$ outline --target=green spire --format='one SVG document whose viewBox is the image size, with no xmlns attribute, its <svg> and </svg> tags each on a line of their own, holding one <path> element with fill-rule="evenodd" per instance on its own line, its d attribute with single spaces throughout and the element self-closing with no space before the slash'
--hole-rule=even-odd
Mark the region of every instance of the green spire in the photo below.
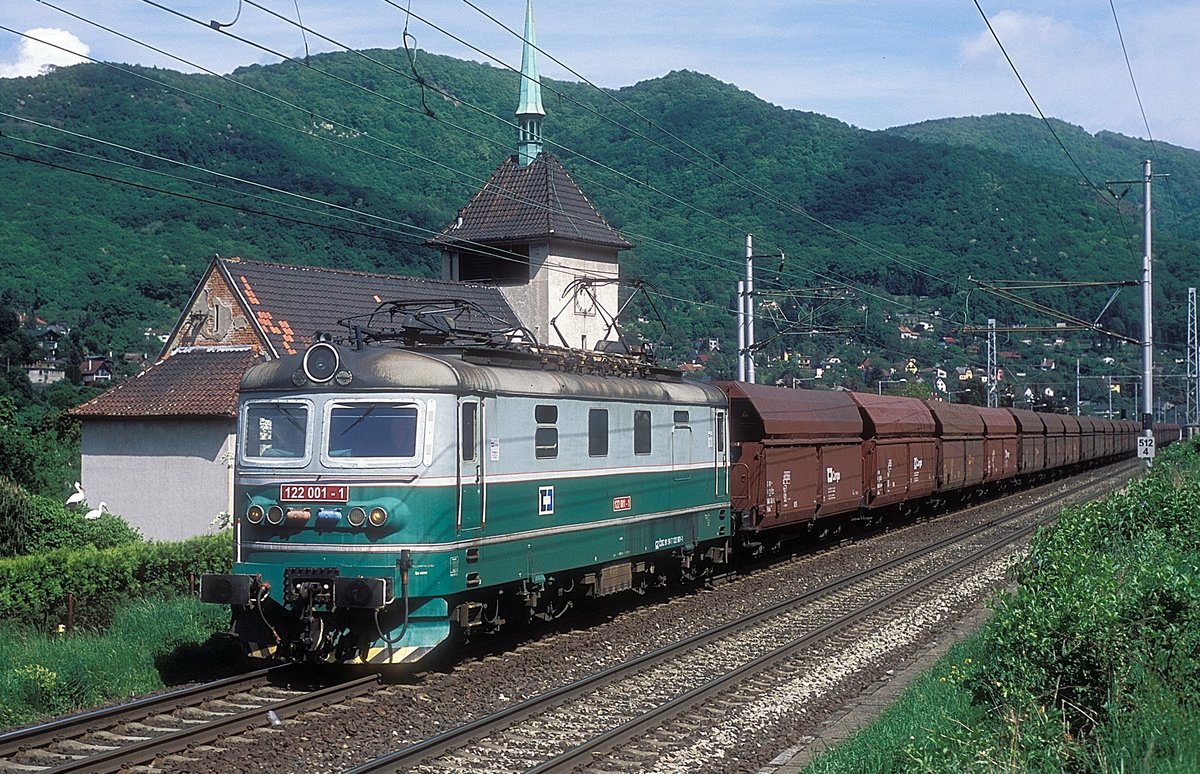
<svg viewBox="0 0 1200 774">
<path fill-rule="evenodd" d="M 518 165 L 524 167 L 531 163 L 542 150 L 541 119 L 545 114 L 541 99 L 540 78 L 537 70 L 532 0 L 527 0 L 522 61 L 519 105 L 515 113 L 518 125 Z"/>
</svg>

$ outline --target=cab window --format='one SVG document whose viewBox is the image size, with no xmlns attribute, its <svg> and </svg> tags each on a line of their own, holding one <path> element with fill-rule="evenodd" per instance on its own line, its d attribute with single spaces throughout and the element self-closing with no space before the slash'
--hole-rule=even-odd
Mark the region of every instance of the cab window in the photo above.
<svg viewBox="0 0 1200 774">
<path fill-rule="evenodd" d="M 418 412 L 416 406 L 375 403 L 350 403 L 346 404 L 335 404 L 330 411 L 327 438 L 328 456 L 340 458 L 410 458 L 416 455 Z"/>
<path fill-rule="evenodd" d="M 308 406 L 302 403 L 277 401 L 273 402 L 255 402 L 247 405 L 243 430 L 243 448 L 245 457 L 283 460 L 304 458 L 306 454 L 306 443 L 308 424 Z"/>
</svg>

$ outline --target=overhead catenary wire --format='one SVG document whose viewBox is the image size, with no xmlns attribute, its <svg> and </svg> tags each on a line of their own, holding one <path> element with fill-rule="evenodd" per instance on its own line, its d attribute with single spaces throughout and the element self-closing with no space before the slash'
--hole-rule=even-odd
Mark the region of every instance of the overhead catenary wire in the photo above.
<svg viewBox="0 0 1200 774">
<path fill-rule="evenodd" d="M 1158 159 L 1157 145 L 1154 139 L 1136 81 L 1117 13 L 1114 0 L 1109 0 L 1110 7 L 1127 70 L 1143 122 L 1146 129 L 1148 139 L 1156 159 Z"/>
<path fill-rule="evenodd" d="M 894 299 L 888 298 L 884 296 L 876 294 L 871 294 L 876 297 L 891 304 L 902 305 L 902 304 Z M 886 257 L 888 255 L 886 252 L 880 253 L 880 254 Z M 701 210 L 699 212 L 702 214 L 708 215 Z M 835 276 L 837 275 L 828 274 L 825 276 Z M 717 258 L 721 258 L 721 260 L 725 260 L 719 256 L 714 256 Z M 159 5 L 154 3 L 150 3 L 153 5 Z M 691 301 L 686 299 L 680 299 L 687 301 Z M 839 280 L 839 283 L 842 283 L 842 280 Z M 845 284 L 853 285 L 847 282 Z"/>
<path fill-rule="evenodd" d="M 414 76 L 353 48 L 335 39 L 308 28 L 303 28 L 319 38 L 401 77 L 411 80 L 423 88 L 428 88 L 477 112 L 498 121 L 507 128 L 515 131 L 520 128 L 515 122 L 460 98 L 418 76 Z M 548 145 L 571 154 L 588 163 L 640 187 L 645 188 L 670 201 L 731 228 L 736 228 L 733 224 L 717 215 L 696 206 L 648 182 L 602 162 L 577 149 L 573 149 L 552 141 L 543 141 Z M 301 26 L 297 23 L 251 0 L 242 0 L 248 4 L 287 24 Z M 368 93 L 383 97 L 376 91 L 359 86 Z M 476 48 L 494 61 L 502 60 Z M 151 5 L 160 6 L 153 0 L 141 0 Z M 312 68 L 317 72 L 328 74 L 324 69 Z M 275 51 L 271 51 L 274 55 L 289 58 Z M 462 128 L 451 123 L 455 129 Z M 188 18 L 185 14 L 174 13 Z M 440 121 L 436 116 L 428 116 Z M 342 80 L 340 76 L 331 76 Z M 478 137 L 477 132 L 471 135 Z M 491 140 L 494 144 L 499 141 Z"/>
<path fill-rule="evenodd" d="M 649 136 L 635 127 L 617 121 L 605 113 L 582 103 L 559 90 L 544 84 L 542 88 L 568 100 L 573 104 L 624 131 L 659 148 L 690 165 L 713 176 L 719 181 L 732 183 L 746 192 L 770 202 L 786 211 L 797 214 L 828 231 L 915 272 L 939 281 L 944 279 L 920 266 L 866 240 L 842 230 L 815 217 L 803 207 L 777 196 L 764 187 L 674 134 L 643 113 L 627 105 L 609 90 L 603 89 L 571 67 L 536 45 L 531 44 L 533 48 L 580 79 L 585 84 L 598 91 L 643 122 L 670 137 L 698 155 L 707 163 L 702 165 Z M 484 50 L 475 46 L 422 17 L 412 14 L 412 16 L 447 36 L 515 72 L 519 70 Z M 466 4 L 519 40 L 524 41 L 523 33 L 514 30 L 468 0 L 463 0 Z M 728 173 L 728 178 L 719 174 L 708 165 L 718 167 Z M 400 9 L 395 0 L 382 0 L 387 4 Z"/>
<path fill-rule="evenodd" d="M 81 20 L 95 25 L 108 31 L 189 65 L 203 70 L 236 85 L 247 88 L 259 95 L 276 101 L 309 116 L 331 121 L 334 125 L 359 133 L 396 150 L 415 155 L 434 166 L 444 170 L 454 176 L 458 183 L 465 177 L 477 186 L 486 181 L 482 178 L 473 176 L 397 145 L 360 131 L 354 127 L 327 119 L 312 111 L 232 78 L 215 73 L 196 64 L 149 45 L 57 7 L 43 0 L 38 1 Z M 304 135 L 311 136 L 308 132 L 261 115 L 229 105 L 213 98 L 204 96 L 117 65 L 83 57 L 125 73 L 190 96 L 256 118 Z M 655 243 L 668 252 L 694 259 L 705 254 L 698 251 L 655 239 L 648 235 L 632 233 L 630 235 L 643 241 Z M 323 135 L 318 135 L 318 139 L 331 142 L 353 151 L 367 154 L 379 160 L 403 165 L 411 169 L 420 169 L 416 166 L 404 164 L 393 158 L 381 155 Z M 54 43 L 40 39 L 35 36 L 0 26 L 0 28 L 50 46 L 68 50 Z M 526 200 L 507 191 L 500 191 L 501 195 L 530 205 L 549 209 L 545 204 Z M 480 244 L 477 248 L 503 259 L 515 261 L 522 260 L 521 256 L 509 255 L 501 255 L 497 248 L 484 249 Z M 714 262 L 721 260 L 722 256 L 706 255 Z M 559 268 L 552 266 L 553 271 Z"/>
<path fill-rule="evenodd" d="M 369 94 L 386 100 L 414 112 L 424 114 L 423 110 L 378 92 L 306 62 L 301 62 L 280 52 L 224 30 L 216 31 L 253 47 L 304 67 L 346 85 L 350 85 Z M 701 209 L 650 184 L 563 146 L 564 149 L 631 182 L 654 192 L 702 215 L 720 221 L 719 217 Z M 350 52 L 386 68 L 401 77 L 412 80 L 410 75 L 331 39 L 305 27 L 319 37 Z M 202 26 L 209 26 L 200 19 L 170 8 L 152 0 L 141 0 L 147 4 L 166 11 L 178 17 Z M 499 141 L 439 118 L 442 123 L 467 134 L 495 145 L 500 145 Z M 458 101 L 515 129 L 516 124 L 465 101 Z M 298 25 L 291 20 L 268 10 L 250 0 L 242 1 L 266 12 L 287 24 Z M 56 7 L 45 0 L 37 0 L 51 7 Z M 724 260 L 724 256 L 711 256 L 717 260 Z M 450 98 L 454 97 L 447 92 L 440 92 Z"/>
<path fill-rule="evenodd" d="M 142 0 L 149 4 L 156 7 L 162 8 L 169 11 L 182 18 L 188 19 L 188 20 L 198 24 L 204 24 L 201 20 L 193 18 L 181 13 L 165 7 L 158 3 L 153 2 L 150 0 Z M 245 39 L 238 36 L 234 36 L 230 35 L 236 39 L 241 40 L 246 43 L 250 45 L 254 45 L 262 50 L 265 50 L 275 55 L 285 59 L 289 58 L 277 52 L 265 47 L 259 46 L 251 41 Z M 284 18 L 280 16 L 276 15 L 277 17 L 290 24 L 297 24 L 289 19 Z M 688 206 L 687 203 L 674 197 L 669 197 L 672 198 L 677 202 Z M 43 2 L 43 4 L 49 5 L 54 8 L 53 4 L 47 3 L 46 0 L 39 0 L 39 2 Z M 711 213 L 706 213 L 700 209 L 699 211 L 700 213 L 711 217 Z M 605 167 L 613 172 L 617 172 L 617 170 L 614 170 L 610 167 Z M 341 45 L 330 39 L 329 40 L 337 45 Z M 629 175 L 625 175 L 626 178 L 632 179 Z M 311 69 L 311 65 L 304 63 L 306 67 L 308 65 Z M 368 90 L 369 92 L 374 94 L 375 92 L 371 90 Z M 412 109 L 414 109 L 410 106 L 406 106 Z M 653 189 L 653 185 L 649 187 Z M 658 193 L 662 193 L 661 191 L 657 191 Z M 262 7 L 257 5 L 256 5 L 256 7 Z M 398 73 L 402 75 L 404 73 Z M 618 174 L 624 174 L 623 172 Z M 640 181 L 634 181 L 637 182 L 642 182 Z M 697 208 L 692 207 L 696 210 Z M 319 72 L 324 72 L 323 70 Z M 600 166 L 605 166 L 604 164 Z"/>
<path fill-rule="evenodd" d="M 1099 194 L 1101 190 L 1091 179 L 1089 175 L 1085 172 L 1067 148 L 1036 100 L 1017 67 L 1004 46 L 986 13 L 978 0 L 973 0 L 975 5 L 997 45 L 1039 116 L 1044 124 L 1051 133 L 1060 148 L 1089 187 Z"/>
<path fill-rule="evenodd" d="M 707 217 L 724 223 L 724 220 L 652 185 L 579 152 L 574 151 L 580 158 L 637 185 L 651 189 L 657 194 Z M 395 74 L 413 80 L 410 75 L 318 32 L 266 8 L 252 0 L 242 0 L 247 4 L 259 9 L 285 23 L 302 28 L 328 42 L 382 67 Z M 786 205 L 791 209 L 814 221 L 823 227 L 883 257 L 905 263 L 898 257 L 856 236 L 819 221 L 809 214 L 791 205 Z M 290 61 L 297 61 L 279 52 L 223 30 L 217 30 L 240 41 Z M 147 4 L 160 8 L 195 23 L 203 25 L 201 20 L 162 5 L 154 0 L 141 0 Z M 319 68 L 311 68 L 318 72 L 354 86 L 376 96 L 386 97 L 374 90 L 363 87 Z M 468 102 L 462 102 L 470 108 L 495 118 L 513 129 L 519 128 L 514 122 L 503 119 Z M 944 279 L 915 265 L 905 265 L 909 269 L 941 281 Z M 449 92 L 431 86 L 446 97 L 453 97 Z M 403 105 L 414 112 L 422 112 L 411 106 Z M 310 63 L 296 63 L 311 67 Z M 468 131 L 473 137 L 480 135 Z M 554 147 L 563 147 L 551 142 Z M 488 56 L 499 62 L 499 58 Z M 428 84 L 421 82 L 423 87 Z"/>
</svg>

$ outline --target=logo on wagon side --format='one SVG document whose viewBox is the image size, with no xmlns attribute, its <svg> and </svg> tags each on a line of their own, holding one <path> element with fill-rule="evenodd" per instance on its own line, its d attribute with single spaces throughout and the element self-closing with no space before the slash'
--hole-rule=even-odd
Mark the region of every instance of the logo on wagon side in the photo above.
<svg viewBox="0 0 1200 774">
<path fill-rule="evenodd" d="M 826 479 L 827 483 L 831 484 L 839 482 L 843 475 L 838 471 L 831 467 L 826 467 Z"/>
<path fill-rule="evenodd" d="M 615 512 L 632 510 L 632 500 L 631 496 L 619 496 L 613 498 L 613 511 Z"/>
</svg>

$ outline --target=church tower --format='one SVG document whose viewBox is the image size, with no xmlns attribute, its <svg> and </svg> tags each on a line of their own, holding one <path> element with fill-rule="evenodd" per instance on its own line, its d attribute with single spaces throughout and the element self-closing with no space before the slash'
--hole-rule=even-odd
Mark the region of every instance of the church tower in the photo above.
<svg viewBox="0 0 1200 774">
<path fill-rule="evenodd" d="M 518 167 L 528 167 L 542 151 L 541 120 L 546 115 L 542 106 L 540 82 L 536 61 L 536 48 L 532 0 L 527 0 L 520 84 L 520 94 L 518 107 L 515 113 L 518 125 Z"/>
<path fill-rule="evenodd" d="M 505 160 L 459 213 L 456 219 L 426 243 L 442 250 L 443 279 L 497 286 L 526 327 L 533 332 L 540 343 L 589 349 L 610 334 L 606 319 L 617 311 L 618 252 L 633 246 L 607 223 L 555 156 L 543 149 L 541 85 L 537 67 L 532 0 L 527 0 L 518 106 L 515 112 L 517 127 L 517 152 Z M 572 293 L 579 280 L 595 280 L 586 292 Z"/>
</svg>

